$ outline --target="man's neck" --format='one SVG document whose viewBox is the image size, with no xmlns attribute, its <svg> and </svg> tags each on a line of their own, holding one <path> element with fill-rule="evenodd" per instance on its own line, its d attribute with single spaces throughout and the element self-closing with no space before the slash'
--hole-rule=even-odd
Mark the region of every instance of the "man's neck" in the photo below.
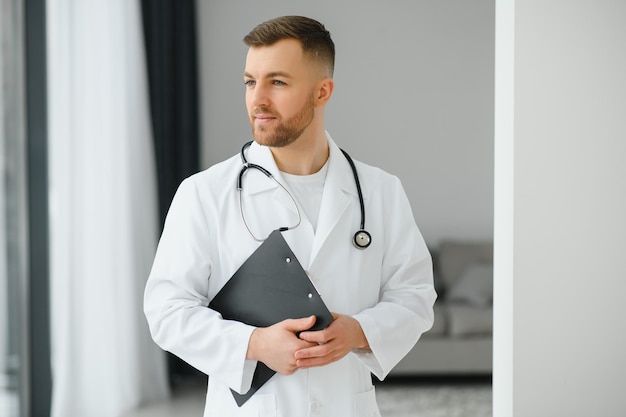
<svg viewBox="0 0 626 417">
<path fill-rule="evenodd" d="M 300 137 L 291 144 L 285 147 L 277 148 L 270 148 L 273 156 L 280 171 L 295 175 L 309 175 L 319 171 L 324 165 L 328 159 L 329 155 L 329 148 L 328 141 L 324 129 L 314 135 Z"/>
</svg>

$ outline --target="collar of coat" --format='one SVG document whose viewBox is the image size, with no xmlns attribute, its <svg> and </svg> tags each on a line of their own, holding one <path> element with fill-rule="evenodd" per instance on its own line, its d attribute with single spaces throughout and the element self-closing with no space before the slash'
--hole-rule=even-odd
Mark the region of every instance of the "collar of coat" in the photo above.
<svg viewBox="0 0 626 417">
<path fill-rule="evenodd" d="M 330 150 L 328 171 L 325 184 L 325 188 L 330 185 L 338 188 L 350 195 L 357 195 L 356 185 L 352 171 L 348 162 L 339 148 L 327 132 L 326 134 Z M 258 164 L 269 171 L 277 181 L 284 185 L 285 183 L 279 170 L 269 147 L 263 146 L 253 142 L 246 154 L 247 160 L 252 163 Z M 244 189 L 248 195 L 252 195 L 274 189 L 279 186 L 272 181 L 268 181 L 264 174 L 258 173 L 254 175 L 247 175 L 256 170 L 246 173 Z"/>
</svg>

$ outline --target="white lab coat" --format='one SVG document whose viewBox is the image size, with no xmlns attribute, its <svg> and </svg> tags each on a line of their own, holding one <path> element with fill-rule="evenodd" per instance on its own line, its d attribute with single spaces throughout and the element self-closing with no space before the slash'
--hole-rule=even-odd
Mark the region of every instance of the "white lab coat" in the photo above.
<svg viewBox="0 0 626 417">
<path fill-rule="evenodd" d="M 325 367 L 300 370 L 289 376 L 277 374 L 239 409 L 228 388 L 242 393 L 248 390 L 256 363 L 245 359 L 249 338 L 253 328 L 241 323 L 223 320 L 219 314 L 207 307 L 211 299 L 259 244 L 251 238 L 242 220 L 236 188 L 236 179 L 243 164 L 238 155 L 186 179 L 180 186 L 172 202 L 145 292 L 145 312 L 154 340 L 164 349 L 172 352 L 209 376 L 206 405 L 204 416 L 229 417 L 275 416 L 286 417 L 314 416 L 345 417 L 379 416 L 370 372 L 382 380 L 433 324 L 433 305 L 436 295 L 433 287 L 431 258 L 414 220 L 407 198 L 398 178 L 356 161 L 365 203 L 366 229 L 372 234 L 372 245 L 363 251 L 355 248 L 351 241 L 360 224 L 360 208 L 353 174 L 347 161 L 329 135 L 330 157 L 316 233 L 304 215 L 300 226 L 282 234 L 313 281 L 330 311 L 350 315 L 359 321 L 371 347 L 371 352 L 356 351 Z M 256 170 L 248 170 L 243 179 L 243 208 L 247 222 L 255 235 L 265 237 L 275 228 L 296 224 L 297 216 L 292 200 L 278 185 Z M 247 151 L 247 160 L 265 167 L 284 185 L 269 149 L 254 143 Z"/>
</svg>

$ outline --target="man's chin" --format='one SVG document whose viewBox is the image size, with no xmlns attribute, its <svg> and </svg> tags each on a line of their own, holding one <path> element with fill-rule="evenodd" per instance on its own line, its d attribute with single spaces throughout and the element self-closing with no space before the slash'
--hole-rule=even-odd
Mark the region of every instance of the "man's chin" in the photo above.
<svg viewBox="0 0 626 417">
<path fill-rule="evenodd" d="M 288 138 L 283 138 L 275 136 L 275 135 L 259 133 L 260 132 L 254 132 L 253 136 L 256 143 L 263 146 L 272 147 L 277 148 L 284 147 L 292 143 L 295 140 Z"/>
<path fill-rule="evenodd" d="M 254 135 L 254 139 L 257 144 L 264 146 L 273 147 L 273 141 L 265 136 L 261 135 Z"/>
</svg>

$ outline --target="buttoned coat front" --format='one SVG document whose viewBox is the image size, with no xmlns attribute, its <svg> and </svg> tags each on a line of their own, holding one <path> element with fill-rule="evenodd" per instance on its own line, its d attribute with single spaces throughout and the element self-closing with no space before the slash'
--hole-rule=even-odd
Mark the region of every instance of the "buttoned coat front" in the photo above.
<svg viewBox="0 0 626 417">
<path fill-rule="evenodd" d="M 256 236 L 266 237 L 273 229 L 298 223 L 298 215 L 292 199 L 280 186 L 257 170 L 249 170 L 244 174 L 241 205 L 235 181 L 242 167 L 241 157 L 236 156 L 188 178 L 180 186 L 172 202 L 145 291 L 144 309 L 154 340 L 164 349 L 170 351 L 209 376 L 204 416 L 229 417 L 275 416 L 286 417 L 314 416 L 343 417 L 380 416 L 371 379 L 371 372 L 382 380 L 432 325 L 435 294 L 433 287 L 431 258 L 414 220 L 408 200 L 399 179 L 379 169 L 356 162 L 364 198 L 367 231 L 373 236 L 371 246 L 363 251 L 352 245 L 352 237 L 359 227 L 361 215 L 355 180 L 348 162 L 332 139 L 328 137 L 330 152 L 328 167 L 316 232 L 304 214 L 300 226 L 282 233 L 310 277 L 330 311 L 351 316 L 358 320 L 368 340 L 371 351 L 353 351 L 342 359 L 327 366 L 298 371 L 288 376 L 277 374 L 241 407 L 236 405 L 229 389 L 242 393 L 248 391 L 256 362 L 246 359 L 247 345 L 254 327 L 220 318 L 219 314 L 206 306 L 243 262 L 260 245 L 250 235 L 242 218 L 242 211 L 250 229 Z M 264 167 L 283 183 L 269 148 L 253 144 L 247 151 L 248 160 Z"/>
</svg>

